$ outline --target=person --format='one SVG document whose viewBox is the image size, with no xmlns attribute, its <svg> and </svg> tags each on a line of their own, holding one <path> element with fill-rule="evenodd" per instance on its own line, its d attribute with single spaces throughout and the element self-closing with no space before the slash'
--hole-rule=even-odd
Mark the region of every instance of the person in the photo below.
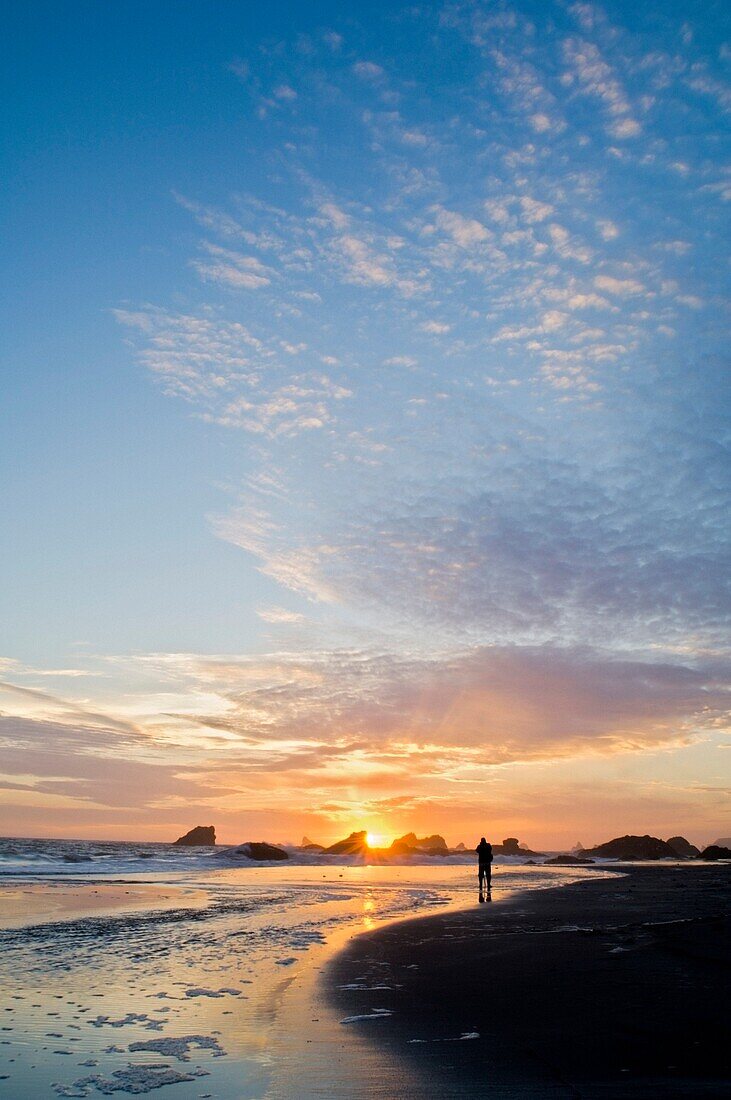
<svg viewBox="0 0 731 1100">
<path fill-rule="evenodd" d="M 478 878 L 481 893 L 483 888 L 483 882 L 488 892 L 491 888 L 491 866 L 493 858 L 492 846 L 483 836 L 475 850 L 478 856 Z"/>
</svg>

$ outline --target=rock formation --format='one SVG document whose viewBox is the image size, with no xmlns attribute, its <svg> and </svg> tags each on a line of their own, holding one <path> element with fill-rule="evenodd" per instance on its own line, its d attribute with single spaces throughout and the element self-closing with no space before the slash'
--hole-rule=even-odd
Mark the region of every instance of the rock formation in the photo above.
<svg viewBox="0 0 731 1100">
<path fill-rule="evenodd" d="M 527 848 L 521 848 L 517 838 L 511 837 L 503 840 L 502 844 L 493 845 L 493 853 L 496 855 L 530 857 L 543 854 L 542 853 L 533 851 Z"/>
<path fill-rule="evenodd" d="M 456 852 L 464 852 L 467 850 L 465 845 L 462 841 L 456 845 L 456 846 L 454 850 Z"/>
<path fill-rule="evenodd" d="M 306 836 L 303 836 L 300 847 L 304 850 L 315 851 L 324 851 L 324 846 L 317 843 L 311 840 Z"/>
<path fill-rule="evenodd" d="M 543 865 L 593 865 L 595 861 L 593 859 L 581 857 L 570 854 L 561 854 L 545 860 Z"/>
<path fill-rule="evenodd" d="M 666 841 L 647 835 L 642 836 L 626 835 L 609 841 L 584 852 L 586 856 L 610 858 L 621 860 L 652 860 L 664 858 L 677 858 L 676 852 Z"/>
<path fill-rule="evenodd" d="M 367 842 L 367 832 L 363 830 L 352 833 L 346 838 L 324 849 L 325 854 L 332 855 L 365 855 L 369 850 Z"/>
<path fill-rule="evenodd" d="M 214 826 L 196 826 L 183 836 L 177 839 L 173 844 L 181 846 L 214 846 L 216 842 L 215 830 Z"/>
<path fill-rule="evenodd" d="M 410 832 L 392 842 L 389 850 L 392 854 L 401 855 L 408 855 L 413 853 L 433 855 L 448 855 L 449 851 L 446 842 L 443 837 L 437 834 L 419 839 L 414 832 Z"/>
<path fill-rule="evenodd" d="M 731 848 L 731 837 L 729 837 L 716 839 L 711 846 L 723 847 L 727 848 Z"/>
<path fill-rule="evenodd" d="M 234 854 L 241 855 L 256 861 L 278 861 L 287 860 L 289 857 L 288 853 L 282 849 L 268 843 L 262 842 L 246 842 L 235 849 Z"/>
<path fill-rule="evenodd" d="M 667 843 L 673 850 L 678 857 L 683 858 L 696 858 L 700 853 L 699 849 L 682 836 L 676 836 L 668 839 Z"/>
<path fill-rule="evenodd" d="M 731 860 L 731 848 L 717 845 L 712 845 L 703 850 L 699 857 L 707 860 Z"/>
</svg>

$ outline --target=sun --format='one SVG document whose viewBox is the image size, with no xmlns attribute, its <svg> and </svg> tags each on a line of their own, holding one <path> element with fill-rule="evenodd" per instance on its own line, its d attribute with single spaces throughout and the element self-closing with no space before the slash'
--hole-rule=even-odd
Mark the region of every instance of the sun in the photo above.
<svg viewBox="0 0 731 1100">
<path fill-rule="evenodd" d="M 366 835 L 366 842 L 368 847 L 371 848 L 379 847 L 382 839 L 380 836 L 369 831 Z"/>
</svg>

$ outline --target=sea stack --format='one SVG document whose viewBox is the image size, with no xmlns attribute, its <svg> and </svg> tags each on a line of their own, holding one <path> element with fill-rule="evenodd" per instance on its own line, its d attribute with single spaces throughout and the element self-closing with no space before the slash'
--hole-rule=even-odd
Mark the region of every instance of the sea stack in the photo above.
<svg viewBox="0 0 731 1100">
<path fill-rule="evenodd" d="M 247 842 L 235 849 L 234 855 L 242 855 L 254 861 L 280 861 L 289 859 L 289 854 L 283 849 L 271 844 L 264 842 Z"/>
<path fill-rule="evenodd" d="M 616 838 L 590 849 L 586 850 L 583 855 L 622 860 L 652 860 L 666 858 L 677 858 L 677 854 L 670 844 L 659 838 L 648 835 L 627 835 L 622 837 Z"/>
<path fill-rule="evenodd" d="M 392 842 L 389 851 L 396 855 L 422 854 L 433 855 L 441 855 L 445 856 L 449 854 L 447 845 L 443 837 L 437 834 L 419 839 L 414 832 L 410 832 Z"/>
<path fill-rule="evenodd" d="M 187 833 L 175 841 L 174 844 L 180 846 L 215 846 L 216 843 L 215 826 L 196 826 Z"/>
<path fill-rule="evenodd" d="M 681 836 L 668 837 L 667 843 L 679 858 L 695 858 L 699 856 L 700 851 L 696 846 L 692 844 L 685 838 Z"/>
<path fill-rule="evenodd" d="M 731 848 L 717 845 L 711 845 L 704 849 L 699 858 L 706 860 L 731 860 Z"/>
<path fill-rule="evenodd" d="M 367 842 L 367 832 L 363 830 L 351 833 L 348 837 L 343 840 L 339 841 L 325 849 L 325 854 L 332 855 L 365 855 L 369 850 Z"/>
</svg>

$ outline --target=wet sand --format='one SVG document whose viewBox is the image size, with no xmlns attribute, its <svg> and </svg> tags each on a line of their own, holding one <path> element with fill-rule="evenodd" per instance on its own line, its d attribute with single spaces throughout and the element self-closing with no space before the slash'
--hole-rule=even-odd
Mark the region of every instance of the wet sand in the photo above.
<svg viewBox="0 0 731 1100">
<path fill-rule="evenodd" d="M 3 882 L 0 889 L 0 929 L 17 928 L 54 921 L 81 919 L 88 916 L 99 916 L 155 910 L 160 911 L 178 907 L 204 905 L 208 894 L 204 890 L 128 880 L 105 883 L 98 880 L 78 881 L 71 882 Z"/>
<path fill-rule="evenodd" d="M 341 1023 L 336 1053 L 348 1096 L 550 1098 L 726 1097 L 731 1089 L 728 983 L 731 954 L 731 865 L 641 866 L 624 866 L 622 876 L 580 882 L 555 890 L 529 893 L 507 901 L 391 925 L 352 940 L 325 971 L 323 990 L 331 1015 Z"/>
</svg>

